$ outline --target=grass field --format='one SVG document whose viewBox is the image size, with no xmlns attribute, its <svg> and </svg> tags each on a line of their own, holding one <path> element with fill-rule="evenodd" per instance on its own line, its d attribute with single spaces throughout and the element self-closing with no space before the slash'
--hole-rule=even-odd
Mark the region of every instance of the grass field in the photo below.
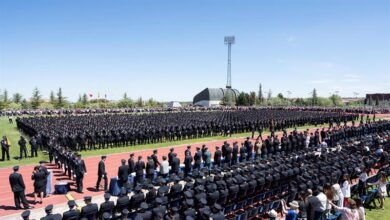
<svg viewBox="0 0 390 220">
<path fill-rule="evenodd" d="M 390 220 L 390 197 L 386 197 L 384 205 L 385 210 L 377 209 L 372 209 L 371 211 L 367 209 L 366 210 L 366 220 Z M 377 202 L 378 207 L 379 206 L 379 202 Z"/>
</svg>

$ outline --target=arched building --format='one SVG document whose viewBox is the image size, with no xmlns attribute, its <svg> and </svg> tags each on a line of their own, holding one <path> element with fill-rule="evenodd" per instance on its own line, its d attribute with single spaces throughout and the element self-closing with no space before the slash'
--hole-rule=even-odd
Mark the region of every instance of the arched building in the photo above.
<svg viewBox="0 0 390 220">
<path fill-rule="evenodd" d="M 206 88 L 196 95 L 195 96 L 193 100 L 193 105 L 209 107 L 224 105 L 234 105 L 236 102 L 239 92 L 238 90 L 229 88 Z"/>
</svg>

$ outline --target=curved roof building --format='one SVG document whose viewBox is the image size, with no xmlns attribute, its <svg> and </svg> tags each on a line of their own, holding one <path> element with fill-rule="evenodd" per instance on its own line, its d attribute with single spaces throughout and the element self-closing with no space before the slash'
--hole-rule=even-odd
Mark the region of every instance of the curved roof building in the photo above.
<svg viewBox="0 0 390 220">
<path fill-rule="evenodd" d="M 221 105 L 224 102 L 234 104 L 236 101 L 239 94 L 239 91 L 235 89 L 227 88 L 206 88 L 196 95 L 195 96 L 193 100 L 193 104 L 195 105 L 208 107 L 217 106 Z"/>
</svg>

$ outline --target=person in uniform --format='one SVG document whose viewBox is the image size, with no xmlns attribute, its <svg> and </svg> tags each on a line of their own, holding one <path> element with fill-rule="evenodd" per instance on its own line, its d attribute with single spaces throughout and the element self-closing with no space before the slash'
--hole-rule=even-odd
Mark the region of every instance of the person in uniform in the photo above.
<svg viewBox="0 0 390 220">
<path fill-rule="evenodd" d="M 134 183 L 134 185 L 135 187 L 137 183 L 142 183 L 143 181 L 144 171 L 146 167 L 144 161 L 142 160 L 142 156 L 138 156 L 138 160 L 135 165 L 135 167 L 136 177 Z"/>
<path fill-rule="evenodd" d="M 9 152 L 9 148 L 10 146 L 7 140 L 7 137 L 5 136 L 3 136 L 3 139 L 1 141 L 2 157 L 2 161 L 5 161 L 5 155 L 7 158 L 7 160 L 10 160 Z"/>
<path fill-rule="evenodd" d="M 120 187 L 124 187 L 127 188 L 127 185 L 129 173 L 129 168 L 127 164 L 126 166 L 126 160 L 124 159 L 122 159 L 121 162 L 122 165 L 118 168 L 118 176 Z"/>
<path fill-rule="evenodd" d="M 29 220 L 30 218 L 29 219 L 30 214 L 30 210 L 24 210 L 26 211 L 22 212 L 21 216 L 23 220 Z"/>
<path fill-rule="evenodd" d="M 20 202 L 22 202 L 24 208 L 27 209 L 34 208 L 30 206 L 29 207 L 25 194 L 25 186 L 22 175 L 18 172 L 19 170 L 19 166 L 14 166 L 13 168 L 13 172 L 9 177 L 9 181 L 12 191 L 14 195 L 14 200 L 16 209 L 21 209 Z"/>
<path fill-rule="evenodd" d="M 36 157 L 38 156 L 37 151 L 38 151 L 38 147 L 37 142 L 35 137 L 32 137 L 29 142 L 30 144 L 31 153 L 31 157 Z"/>
<path fill-rule="evenodd" d="M 171 168 L 171 173 L 173 173 L 177 175 L 179 173 L 180 167 L 180 159 L 178 158 L 176 153 L 174 153 L 173 156 Z"/>
<path fill-rule="evenodd" d="M 218 148 L 220 147 L 216 146 L 216 150 L 214 154 L 214 166 L 221 167 L 222 155 L 222 151 Z"/>
<path fill-rule="evenodd" d="M 106 156 L 102 156 L 101 159 L 101 160 L 98 165 L 98 177 L 96 185 L 96 191 L 99 191 L 101 179 L 103 178 L 104 180 L 104 191 L 107 191 L 108 186 L 108 182 L 107 175 L 105 168 L 105 164 Z"/>
<path fill-rule="evenodd" d="M 192 166 L 192 162 L 193 160 L 191 155 L 190 152 L 186 152 L 185 159 L 184 158 L 184 163 L 185 167 L 184 168 L 184 172 L 185 176 L 189 176 L 188 175 L 191 171 Z"/>
<path fill-rule="evenodd" d="M 194 156 L 194 169 L 200 170 L 202 157 L 202 153 L 199 147 L 197 147 L 196 150 L 196 152 Z"/>
<path fill-rule="evenodd" d="M 53 205 L 51 204 L 45 207 L 46 216 L 43 217 L 39 220 L 61 220 L 62 218 L 61 214 L 54 214 L 52 213 L 53 209 Z"/>
<path fill-rule="evenodd" d="M 101 203 L 99 211 L 99 215 L 102 219 L 104 213 L 110 213 L 110 215 L 113 215 L 115 212 L 115 205 L 113 201 L 110 201 L 110 196 L 112 196 L 108 193 L 105 193 L 104 196 L 104 200 L 106 200 L 102 203 Z"/>
<path fill-rule="evenodd" d="M 159 165 L 160 167 L 160 161 L 159 163 L 157 153 L 159 152 L 155 149 L 154 151 L 153 149 L 153 154 L 151 156 L 152 160 L 153 158 L 154 166 L 155 171 L 158 167 Z"/>
<path fill-rule="evenodd" d="M 22 136 L 20 136 L 20 140 L 18 142 L 20 149 L 20 154 L 19 159 L 22 159 L 23 157 L 23 153 L 26 159 L 27 158 L 27 154 L 26 141 L 24 137 Z"/>
<path fill-rule="evenodd" d="M 134 157 L 134 153 L 131 153 L 130 156 L 129 160 L 128 158 L 129 173 L 130 174 L 134 172 L 135 172 L 135 164 Z"/>
<path fill-rule="evenodd" d="M 81 159 L 81 154 L 77 155 L 77 159 L 75 167 L 76 182 L 77 190 L 78 193 L 82 193 L 83 191 L 83 179 L 85 174 L 87 174 L 87 171 L 84 160 Z"/>
<path fill-rule="evenodd" d="M 79 210 L 76 209 L 76 204 L 74 200 L 69 200 L 68 203 L 69 210 L 63 213 L 63 215 L 62 220 L 75 220 L 79 219 L 81 214 Z"/>
<path fill-rule="evenodd" d="M 153 158 L 150 156 L 148 156 L 147 159 L 148 160 L 146 166 L 146 176 L 149 181 L 152 182 L 153 180 L 155 169 L 155 164 Z"/>
<path fill-rule="evenodd" d="M 96 218 L 98 214 L 98 208 L 97 204 L 91 202 L 92 198 L 91 196 L 85 196 L 84 199 L 86 205 L 81 209 L 81 217 L 84 217 L 88 219 L 89 220 L 96 220 Z"/>
</svg>

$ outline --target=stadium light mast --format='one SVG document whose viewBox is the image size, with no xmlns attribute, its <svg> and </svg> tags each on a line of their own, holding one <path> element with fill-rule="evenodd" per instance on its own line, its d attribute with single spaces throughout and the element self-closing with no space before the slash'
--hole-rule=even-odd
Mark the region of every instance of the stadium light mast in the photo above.
<svg viewBox="0 0 390 220">
<path fill-rule="evenodd" d="M 225 36 L 224 41 L 224 43 L 228 45 L 228 59 L 227 76 L 227 83 L 226 88 L 232 88 L 231 83 L 231 45 L 235 43 L 235 37 L 233 36 Z"/>
</svg>

